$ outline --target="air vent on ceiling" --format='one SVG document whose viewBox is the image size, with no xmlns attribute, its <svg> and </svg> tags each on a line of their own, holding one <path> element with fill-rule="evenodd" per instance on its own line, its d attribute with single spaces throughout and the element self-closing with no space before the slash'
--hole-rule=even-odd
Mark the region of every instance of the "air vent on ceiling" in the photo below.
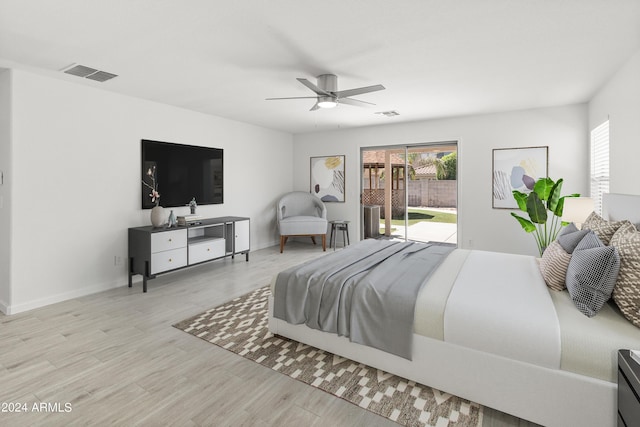
<svg viewBox="0 0 640 427">
<path fill-rule="evenodd" d="M 63 72 L 69 74 L 74 75 L 80 77 L 87 78 L 95 81 L 102 82 L 109 80 L 113 78 L 117 77 L 117 75 L 103 71 L 98 70 L 93 68 L 81 65 L 73 64 Z"/>
<path fill-rule="evenodd" d="M 387 111 L 383 111 L 374 113 L 383 115 L 387 117 L 392 117 L 397 116 L 400 114 L 396 111 L 395 110 L 391 110 Z"/>
<path fill-rule="evenodd" d="M 97 72 L 90 75 L 86 76 L 86 78 L 100 82 L 103 82 L 111 79 L 117 77 L 117 75 L 110 73 L 102 71 L 97 71 Z"/>
</svg>

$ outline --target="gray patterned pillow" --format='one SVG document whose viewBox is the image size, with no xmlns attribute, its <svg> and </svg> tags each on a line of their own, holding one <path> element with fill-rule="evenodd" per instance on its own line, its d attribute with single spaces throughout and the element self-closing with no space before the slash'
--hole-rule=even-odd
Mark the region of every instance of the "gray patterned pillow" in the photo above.
<svg viewBox="0 0 640 427">
<path fill-rule="evenodd" d="M 626 223 L 632 224 L 628 221 L 609 221 L 605 220 L 595 212 L 592 212 L 587 218 L 583 224 L 582 229 L 592 230 L 600 239 L 605 245 L 609 245 L 612 237 L 616 230 Z"/>
<path fill-rule="evenodd" d="M 558 235 L 558 238 L 563 235 L 568 233 L 572 233 L 577 231 L 579 230 L 575 224 L 576 223 L 571 222 L 562 228 Z"/>
<path fill-rule="evenodd" d="M 574 225 L 574 231 L 570 231 L 560 234 L 557 240 L 560 245 L 568 254 L 572 254 L 575 249 L 580 242 L 590 231 L 586 229 L 582 230 L 578 230 Z M 571 230 L 568 225 L 565 229 Z"/>
<path fill-rule="evenodd" d="M 584 314 L 589 317 L 594 317 L 610 297 L 616 282 L 620 265 L 620 258 L 615 247 L 603 245 L 601 241 L 593 232 L 589 232 L 578 244 L 573 253 L 567 270 L 566 285 L 574 305 Z"/>
<path fill-rule="evenodd" d="M 640 234 L 630 222 L 620 227 L 612 237 L 611 244 L 618 249 L 621 258 L 621 262 L 619 276 L 613 292 L 613 298 L 623 314 L 628 320 L 636 326 L 640 328 Z"/>
<path fill-rule="evenodd" d="M 546 284 L 550 288 L 556 291 L 561 291 L 565 289 L 565 279 L 568 265 L 571 259 L 571 255 L 567 253 L 557 241 L 555 241 L 548 246 L 541 257 L 539 267 Z"/>
</svg>

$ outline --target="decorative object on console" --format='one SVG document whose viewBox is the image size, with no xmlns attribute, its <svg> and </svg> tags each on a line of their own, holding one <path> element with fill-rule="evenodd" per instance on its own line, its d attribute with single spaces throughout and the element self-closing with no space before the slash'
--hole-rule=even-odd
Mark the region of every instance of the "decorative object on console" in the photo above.
<svg viewBox="0 0 640 427">
<path fill-rule="evenodd" d="M 177 225 L 176 217 L 175 216 L 173 210 L 171 210 L 170 213 L 168 220 L 168 226 L 169 228 L 174 227 L 178 226 Z"/>
<path fill-rule="evenodd" d="M 179 226 L 194 225 L 198 224 L 200 222 L 198 221 L 202 219 L 202 216 L 198 215 L 186 215 L 182 216 L 178 216 L 177 219 L 177 223 Z"/>
<path fill-rule="evenodd" d="M 197 214 L 196 213 L 197 203 L 195 197 L 189 202 L 190 212 L 193 215 Z"/>
<path fill-rule="evenodd" d="M 164 226 L 165 222 L 165 216 L 164 209 L 162 206 L 156 205 L 158 206 L 154 206 L 151 210 L 150 217 L 152 225 L 152 226 L 157 228 L 160 227 Z"/>
<path fill-rule="evenodd" d="M 530 147 L 520 148 L 498 149 L 493 149 L 493 208 L 516 209 L 518 205 L 512 196 L 512 191 L 516 190 L 527 194 L 533 190 L 535 182 L 541 178 L 547 177 L 548 163 L 548 146 L 542 146 L 540 147 Z"/>
<path fill-rule="evenodd" d="M 160 227 L 165 224 L 164 209 L 159 204 L 160 195 L 158 191 L 157 174 L 156 166 L 154 162 L 147 162 L 146 173 L 142 180 L 142 185 L 150 190 L 149 197 L 151 198 L 151 202 L 155 204 L 151 210 L 150 218 L 151 222 L 154 227 Z"/>
<path fill-rule="evenodd" d="M 324 202 L 345 202 L 345 155 L 337 155 L 339 156 L 319 157 L 311 157 L 310 162 L 310 192 L 319 198 Z"/>
<path fill-rule="evenodd" d="M 566 196 L 560 196 L 563 180 L 562 178 L 555 182 L 549 177 L 538 179 L 533 185 L 532 190 L 527 194 L 516 189 L 512 193 L 515 201 L 520 210 L 528 214 L 529 219 L 526 219 L 512 212 L 511 214 L 520 224 L 527 233 L 533 233 L 541 257 L 546 247 L 556 239 L 563 225 L 567 225 L 567 223 L 561 221 L 564 203 L 566 197 L 578 197 L 579 193 Z M 548 221 L 551 216 L 551 222 Z"/>
</svg>

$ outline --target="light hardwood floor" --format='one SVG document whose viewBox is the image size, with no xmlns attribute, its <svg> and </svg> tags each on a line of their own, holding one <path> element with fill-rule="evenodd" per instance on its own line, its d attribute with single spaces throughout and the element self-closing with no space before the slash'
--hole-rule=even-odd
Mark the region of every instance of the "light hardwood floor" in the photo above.
<svg viewBox="0 0 640 427">
<path fill-rule="evenodd" d="M 323 254 L 320 247 L 294 241 L 287 244 L 283 255 L 277 246 L 250 253 L 250 262 L 245 262 L 244 256 L 219 261 L 161 276 L 149 282 L 149 292 L 143 295 L 141 282 L 135 283 L 133 288 L 123 287 L 11 316 L 0 316 L 0 400 L 5 410 L 15 410 L 12 404 L 27 404 L 27 412 L 0 412 L 0 426 L 144 425 L 209 426 L 398 426 L 395 423 L 173 328 L 172 324 L 267 284 L 275 272 Z M 534 425 L 485 407 L 484 427 Z M 49 405 L 43 412 L 34 412 L 33 405 L 42 402 Z"/>
</svg>

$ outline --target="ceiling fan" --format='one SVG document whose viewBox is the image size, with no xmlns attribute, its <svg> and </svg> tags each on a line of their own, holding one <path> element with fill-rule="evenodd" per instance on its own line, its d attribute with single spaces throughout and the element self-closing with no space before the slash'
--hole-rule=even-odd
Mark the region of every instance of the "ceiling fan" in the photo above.
<svg viewBox="0 0 640 427">
<path fill-rule="evenodd" d="M 337 76 L 332 74 L 322 74 L 317 77 L 317 85 L 304 78 L 297 78 L 298 81 L 314 92 L 317 96 L 274 98 L 267 98 L 266 100 L 303 99 L 317 99 L 310 111 L 314 111 L 320 108 L 332 108 L 339 104 L 345 104 L 363 107 L 376 104 L 355 99 L 349 97 L 386 89 L 381 85 L 376 85 L 337 91 Z"/>
</svg>

